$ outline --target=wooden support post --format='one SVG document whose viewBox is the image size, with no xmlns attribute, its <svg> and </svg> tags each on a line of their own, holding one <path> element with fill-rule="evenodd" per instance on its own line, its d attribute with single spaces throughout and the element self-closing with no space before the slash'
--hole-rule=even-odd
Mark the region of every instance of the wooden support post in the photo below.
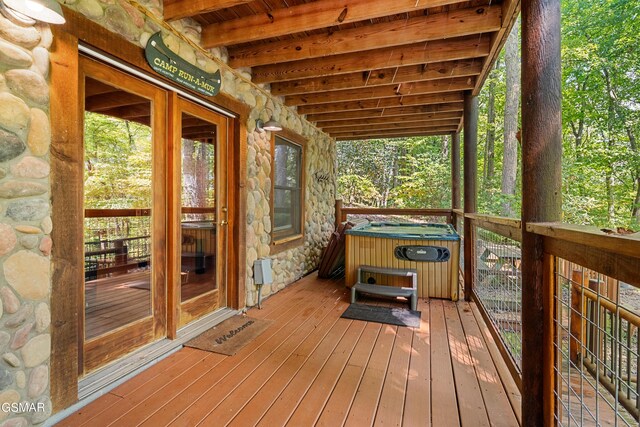
<svg viewBox="0 0 640 427">
<path fill-rule="evenodd" d="M 451 133 L 451 165 L 452 187 L 452 209 L 461 209 L 460 177 L 460 136 L 459 132 Z"/>
<path fill-rule="evenodd" d="M 570 331 L 571 335 L 570 340 L 570 360 L 575 364 L 581 363 L 581 359 L 582 353 L 581 348 L 582 344 L 583 308 L 582 288 L 583 286 L 583 272 L 579 270 L 573 270 L 571 274 L 571 303 L 570 326 Z"/>
<path fill-rule="evenodd" d="M 460 135 L 458 131 L 451 134 L 451 184 L 452 204 L 451 223 L 458 233 L 462 233 L 462 230 L 458 230 L 458 220 L 457 222 L 458 215 L 452 210 L 461 208 L 460 183 Z"/>
<path fill-rule="evenodd" d="M 476 185 L 477 179 L 477 135 L 478 113 L 478 99 L 469 91 L 465 93 L 464 102 L 464 213 L 476 213 L 477 197 Z M 475 247 L 476 243 L 475 232 L 475 227 L 472 226 L 472 221 L 464 220 L 464 293 L 466 301 L 471 301 L 473 289 L 473 274 L 475 270 Z"/>
<path fill-rule="evenodd" d="M 542 237 L 527 231 L 527 224 L 534 222 L 552 222 L 561 220 L 561 161 L 562 155 L 560 37 L 560 0 L 531 0 L 522 2 L 522 219 L 522 314 L 523 324 L 522 365 L 522 426 L 545 426 L 553 424 L 555 410 L 553 356 L 553 313 L 548 313 L 553 308 L 547 302 L 555 291 L 554 283 L 545 283 L 545 277 L 552 282 L 556 276 L 544 271 L 544 250 Z M 551 295 L 544 295 L 545 289 Z"/>
<path fill-rule="evenodd" d="M 336 201 L 335 199 L 335 230 L 338 230 L 339 225 L 342 223 L 342 201 L 341 199 L 337 199 Z"/>
</svg>

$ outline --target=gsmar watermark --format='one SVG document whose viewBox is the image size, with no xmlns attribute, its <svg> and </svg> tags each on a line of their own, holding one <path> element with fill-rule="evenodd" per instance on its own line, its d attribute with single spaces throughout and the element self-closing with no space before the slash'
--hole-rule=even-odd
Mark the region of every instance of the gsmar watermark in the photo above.
<svg viewBox="0 0 640 427">
<path fill-rule="evenodd" d="M 19 413 L 17 414 L 26 413 L 41 412 L 45 412 L 45 402 L 15 402 L 11 403 L 5 402 L 0 405 L 0 410 L 5 413 Z"/>
</svg>

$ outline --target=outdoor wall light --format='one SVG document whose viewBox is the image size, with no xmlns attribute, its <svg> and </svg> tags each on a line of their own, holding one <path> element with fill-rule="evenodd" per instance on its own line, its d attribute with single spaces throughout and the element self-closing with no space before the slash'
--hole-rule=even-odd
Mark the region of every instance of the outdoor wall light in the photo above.
<svg viewBox="0 0 640 427">
<path fill-rule="evenodd" d="M 52 24 L 65 24 L 65 20 L 61 6 L 54 0 L 0 0 L 0 13 L 8 18 L 16 21 L 24 25 L 33 25 L 36 21 L 40 21 Z"/>
<path fill-rule="evenodd" d="M 256 129 L 261 133 L 265 133 L 263 132 L 268 131 L 277 132 L 283 129 L 281 124 L 276 121 L 271 110 L 264 108 L 260 114 L 265 111 L 268 110 L 272 113 L 270 118 L 267 122 L 263 122 L 260 118 L 256 120 Z"/>
</svg>

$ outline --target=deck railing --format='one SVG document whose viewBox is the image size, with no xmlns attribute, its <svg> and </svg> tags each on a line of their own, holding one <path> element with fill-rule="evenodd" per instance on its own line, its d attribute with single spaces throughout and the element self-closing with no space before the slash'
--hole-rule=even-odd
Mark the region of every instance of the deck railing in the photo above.
<svg viewBox="0 0 640 427">
<path fill-rule="evenodd" d="M 640 267 L 640 235 L 606 234 L 596 228 L 555 223 L 527 224 L 527 231 L 542 236 L 546 268 L 550 273 L 545 276 L 547 294 L 541 297 L 549 302 L 550 324 L 538 326 L 547 329 L 552 337 L 553 362 L 548 372 L 552 383 L 548 390 L 553 422 L 558 425 L 638 425 L 640 413 L 640 385 L 638 379 L 638 367 L 640 363 Z M 340 208 L 337 219 L 345 220 L 347 214 L 365 212 L 372 215 L 437 214 L 454 224 L 465 243 L 471 245 L 473 275 L 465 278 L 464 286 L 469 287 L 517 383 L 521 387 L 522 321 L 527 322 L 522 317 L 522 289 L 520 265 L 521 257 L 522 226 L 519 220 L 485 215 L 464 213 L 459 210 L 397 210 Z M 463 220 L 472 223 L 472 236 L 464 236 Z"/>
</svg>

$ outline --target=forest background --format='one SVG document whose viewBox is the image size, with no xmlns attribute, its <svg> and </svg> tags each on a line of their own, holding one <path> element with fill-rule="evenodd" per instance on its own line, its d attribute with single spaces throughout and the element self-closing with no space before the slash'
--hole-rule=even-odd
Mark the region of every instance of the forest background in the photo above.
<svg viewBox="0 0 640 427">
<path fill-rule="evenodd" d="M 640 129 L 640 2 L 636 0 L 566 0 L 562 2 L 563 152 L 562 162 L 563 174 L 563 222 L 612 227 L 619 226 L 640 230 L 640 151 L 637 140 Z M 450 136 L 338 142 L 338 194 L 346 205 L 411 208 L 451 208 Z M 479 96 L 480 111 L 478 134 L 478 212 L 519 218 L 521 199 L 521 148 L 516 136 L 520 123 L 520 65 L 519 26 L 517 23 Z"/>
</svg>

